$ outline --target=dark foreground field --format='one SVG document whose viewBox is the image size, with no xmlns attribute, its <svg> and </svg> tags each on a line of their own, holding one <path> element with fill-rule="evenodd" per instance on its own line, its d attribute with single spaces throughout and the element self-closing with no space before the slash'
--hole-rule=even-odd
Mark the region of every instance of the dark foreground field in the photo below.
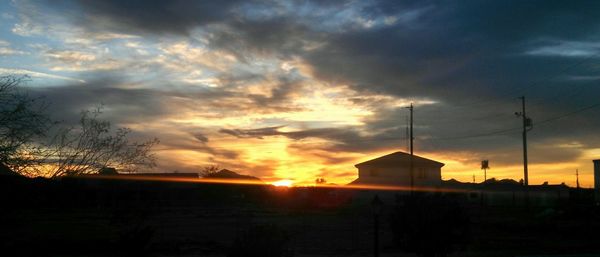
<svg viewBox="0 0 600 257">
<path fill-rule="evenodd" d="M 2 202 L 0 240 L 1 256 L 373 256 L 374 219 L 371 201 L 376 193 L 380 196 L 384 204 L 380 218 L 380 242 L 381 256 L 416 256 L 415 252 L 425 255 L 448 253 L 453 256 L 600 256 L 600 211 L 591 202 L 570 200 L 551 206 L 490 205 L 466 200 L 464 194 L 419 194 L 411 198 L 404 192 L 384 192 L 313 188 L 276 188 L 271 186 L 213 185 L 185 183 L 102 181 L 67 179 L 60 181 L 3 178 L 0 198 Z"/>
</svg>

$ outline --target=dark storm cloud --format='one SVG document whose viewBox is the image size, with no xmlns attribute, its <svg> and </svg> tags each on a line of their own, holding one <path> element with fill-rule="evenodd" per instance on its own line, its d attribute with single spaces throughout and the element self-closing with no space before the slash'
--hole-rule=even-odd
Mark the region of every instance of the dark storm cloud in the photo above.
<svg viewBox="0 0 600 257">
<path fill-rule="evenodd" d="M 268 127 L 252 129 L 220 129 L 219 132 L 240 138 L 256 138 L 261 139 L 272 136 L 283 136 L 295 140 L 300 140 L 310 138 L 315 138 L 326 139 L 332 143 L 320 144 L 310 143 L 304 144 L 300 142 L 296 142 L 292 143 L 291 147 L 298 148 L 304 148 L 321 149 L 336 152 L 361 152 L 384 149 L 394 145 L 398 145 L 398 141 L 405 139 L 397 135 L 404 135 L 397 132 L 399 131 L 388 131 L 374 135 L 361 135 L 358 127 L 324 128 L 307 129 L 287 132 L 279 130 L 286 126 L 275 126 L 273 127 Z"/>
<path fill-rule="evenodd" d="M 163 100 L 169 96 L 160 91 L 149 89 L 127 89 L 115 87 L 119 82 L 111 79 L 106 79 L 89 82 L 83 85 L 79 84 L 52 87 L 36 88 L 31 90 L 33 94 L 42 96 L 50 103 L 48 111 L 57 119 L 69 122 L 77 121 L 79 114 L 82 110 L 88 110 L 103 105 L 109 108 L 104 110 L 111 117 L 106 117 L 117 123 L 125 121 L 130 122 L 142 122 L 146 119 L 160 117 L 175 111 L 168 108 Z"/>
<path fill-rule="evenodd" d="M 269 127 L 254 129 L 220 129 L 219 132 L 240 138 L 256 138 L 261 139 L 266 136 L 272 136 L 279 135 L 281 132 L 278 131 L 278 129 L 284 127 L 282 126 L 278 126 L 274 127 Z"/>
<path fill-rule="evenodd" d="M 207 143 L 209 141 L 208 137 L 203 134 L 199 132 L 197 132 L 193 134 L 194 138 L 195 138 L 199 141 L 203 143 Z"/>
<path fill-rule="evenodd" d="M 270 90 L 270 95 L 266 96 L 265 95 L 251 94 L 247 96 L 255 103 L 258 108 L 263 108 L 268 107 L 285 105 L 287 101 L 290 102 L 293 98 L 293 94 L 298 92 L 303 86 L 301 81 L 291 78 L 283 76 L 278 77 L 278 82 L 276 86 Z M 289 108 L 289 110 L 293 110 L 295 108 Z"/>
<path fill-rule="evenodd" d="M 349 133 L 349 131 L 344 129 L 336 128 L 330 128 L 312 129 L 289 132 L 283 132 L 278 130 L 286 126 L 274 126 L 272 127 L 268 127 L 252 129 L 220 129 L 219 132 L 240 138 L 255 138 L 262 139 L 269 136 L 283 136 L 287 137 L 291 139 L 298 140 L 307 138 L 311 137 L 318 138 L 324 138 L 333 139 L 331 138 L 341 135 L 339 134 Z"/>
<path fill-rule="evenodd" d="M 198 143 L 197 141 L 191 140 L 182 139 L 179 135 L 173 135 L 169 136 L 169 133 L 162 132 L 160 135 L 164 137 L 165 135 L 168 139 L 161 141 L 160 150 L 188 150 L 206 153 L 210 154 L 214 158 L 224 158 L 233 161 L 237 159 L 239 155 L 236 151 L 229 149 L 224 149 L 210 146 L 204 143 Z"/>
<path fill-rule="evenodd" d="M 311 42 L 311 40 L 321 40 L 322 36 L 320 34 L 312 32 L 305 24 L 300 24 L 288 17 L 278 17 L 273 19 L 263 20 L 241 20 L 223 21 L 228 25 L 226 29 L 220 29 L 212 30 L 212 36 L 210 40 L 211 47 L 218 49 L 224 49 L 232 53 L 242 61 L 249 61 L 253 59 L 252 56 L 256 54 L 270 56 L 276 56 L 282 58 L 288 58 L 295 54 L 302 52 L 302 48 Z"/>
<path fill-rule="evenodd" d="M 83 0 L 64 0 L 61 4 L 71 7 L 81 8 L 82 15 L 72 14 L 75 19 L 89 28 L 98 29 L 107 29 L 124 32 L 133 32 L 138 31 L 150 33 L 167 34 L 178 34 L 185 35 L 193 28 L 204 25 L 225 20 L 233 15 L 232 8 L 238 5 L 242 1 L 234 0 L 210 1 L 192 1 L 178 0 L 172 1 L 150 0 L 133 0 L 127 1 L 113 0 L 105 1 Z M 56 6 L 55 1 L 48 1 L 48 6 Z"/>
<path fill-rule="evenodd" d="M 586 5 L 564 8 L 554 3 L 534 4 L 521 1 L 511 2 L 474 2 L 458 4 L 422 2 L 421 6 L 411 7 L 418 11 L 428 6 L 419 16 L 408 22 L 379 28 L 360 30 L 333 35 L 326 46 L 309 54 L 306 59 L 316 67 L 317 74 L 324 79 L 345 81 L 358 88 L 405 96 L 427 96 L 456 101 L 467 96 L 479 95 L 490 96 L 508 87 L 517 87 L 560 67 L 571 60 L 557 59 L 552 62 L 521 55 L 523 51 L 549 40 L 590 40 L 598 38 L 598 22 L 595 18 L 600 14 L 600 8 Z"/>
<path fill-rule="evenodd" d="M 218 75 L 218 80 L 221 87 L 210 91 L 216 94 L 220 92 L 225 95 L 217 95 L 211 106 L 221 109 L 251 110 L 260 113 L 288 112 L 299 111 L 303 110 L 303 106 L 292 105 L 295 96 L 300 94 L 304 86 L 304 79 L 295 69 L 287 73 L 279 73 L 271 74 L 269 73 L 261 74 L 245 71 L 228 71 Z M 239 93 L 251 84 L 259 84 L 272 85 L 268 91 L 262 94 L 254 93 Z M 238 98 L 237 101 L 227 101 L 227 98 Z M 208 100 L 212 97 L 206 97 Z"/>
</svg>

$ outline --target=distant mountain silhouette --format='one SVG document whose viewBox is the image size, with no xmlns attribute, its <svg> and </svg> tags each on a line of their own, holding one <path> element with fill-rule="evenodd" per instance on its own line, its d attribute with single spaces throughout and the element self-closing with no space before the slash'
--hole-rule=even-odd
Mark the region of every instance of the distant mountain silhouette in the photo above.
<svg viewBox="0 0 600 257">
<path fill-rule="evenodd" d="M 490 178 L 482 183 L 482 184 L 489 185 L 495 185 L 514 186 L 522 186 L 522 184 L 515 180 L 511 179 L 504 179 L 498 180 L 494 178 Z"/>
<path fill-rule="evenodd" d="M 450 179 L 445 181 L 442 181 L 443 185 L 459 186 L 461 185 L 470 184 L 474 184 L 472 183 L 467 183 L 461 182 L 453 178 Z"/>
<path fill-rule="evenodd" d="M 226 169 L 225 169 L 220 170 L 220 171 L 208 174 L 203 177 L 206 178 L 210 178 L 231 179 L 240 179 L 251 180 L 262 181 L 262 180 L 256 177 L 247 175 L 242 175 L 233 171 Z"/>
<path fill-rule="evenodd" d="M 482 187 L 489 188 L 518 188 L 522 187 L 522 184 L 512 179 L 504 179 L 498 180 L 495 178 L 491 178 L 479 183 L 463 182 L 458 181 L 454 179 L 443 181 L 442 186 L 446 187 L 457 188 L 478 188 Z"/>
</svg>

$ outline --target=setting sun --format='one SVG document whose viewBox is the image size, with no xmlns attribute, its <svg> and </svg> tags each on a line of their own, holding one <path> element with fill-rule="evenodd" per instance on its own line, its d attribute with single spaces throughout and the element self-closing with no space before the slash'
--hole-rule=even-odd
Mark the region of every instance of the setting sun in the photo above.
<svg viewBox="0 0 600 257">
<path fill-rule="evenodd" d="M 280 187 L 289 187 L 293 185 L 293 182 L 291 180 L 285 179 L 283 180 L 281 180 L 273 182 L 272 185 Z"/>
</svg>

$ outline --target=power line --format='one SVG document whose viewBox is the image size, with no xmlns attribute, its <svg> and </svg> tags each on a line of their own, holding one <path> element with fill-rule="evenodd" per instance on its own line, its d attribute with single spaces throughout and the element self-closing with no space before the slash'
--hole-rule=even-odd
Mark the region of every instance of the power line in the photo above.
<svg viewBox="0 0 600 257">
<path fill-rule="evenodd" d="M 445 140 L 464 139 L 490 136 L 504 134 L 511 132 L 517 131 L 523 129 L 519 127 L 514 127 L 516 128 L 512 128 L 494 131 L 478 134 L 452 137 L 432 138 L 427 140 Z M 537 122 L 531 123 L 534 125 L 541 125 L 570 116 L 575 114 L 595 108 L 600 106 L 600 103 L 596 103 L 570 112 L 565 114 L 553 117 Z"/>
<path fill-rule="evenodd" d="M 564 73 L 585 63 L 595 58 L 596 57 L 600 56 L 600 52 L 598 52 L 585 58 L 577 62 L 567 66 L 555 73 L 542 79 L 535 81 L 527 85 L 522 86 L 506 92 L 494 98 L 503 98 L 508 97 L 516 93 L 520 93 L 529 88 L 534 87 L 546 82 L 557 78 Z M 478 101 L 463 105 L 453 106 L 455 108 L 477 107 L 484 106 L 490 106 L 485 102 L 491 102 L 488 100 L 484 100 L 482 101 Z M 501 103 L 491 103 L 492 106 L 503 104 Z"/>
<path fill-rule="evenodd" d="M 548 99 L 540 99 L 536 100 L 533 104 L 529 104 L 530 108 L 532 106 L 539 106 L 545 103 L 549 102 L 555 105 L 556 105 L 557 101 L 564 102 L 565 99 L 571 99 L 576 96 L 583 93 L 585 88 L 590 86 L 588 85 L 590 84 L 583 83 L 579 83 L 579 86 L 578 84 L 574 90 L 571 86 L 569 89 L 569 93 L 565 95 L 565 93 L 559 92 Z M 600 79 L 595 79 L 598 80 Z"/>
<path fill-rule="evenodd" d="M 516 127 L 514 128 L 506 129 L 493 131 L 489 132 L 471 135 L 458 136 L 448 137 L 441 137 L 425 139 L 428 140 L 451 140 L 464 139 L 475 138 L 491 136 L 495 135 L 508 134 L 506 133 L 517 131 L 521 129 L 520 127 Z"/>
<path fill-rule="evenodd" d="M 579 95 L 583 93 L 588 84 L 581 84 L 577 85 L 575 89 L 570 88 L 570 92 L 566 95 L 562 93 L 553 94 L 546 99 L 541 98 L 537 98 L 534 102 L 529 104 L 530 107 L 533 106 L 535 107 L 540 106 L 545 103 L 550 102 L 554 103 L 560 99 L 568 99 L 572 98 L 577 95 Z M 465 121 L 473 121 L 482 120 L 501 117 L 510 115 L 506 112 L 502 112 L 500 113 L 494 113 L 486 115 L 483 115 L 466 119 L 453 120 L 440 122 L 437 122 L 437 124 L 451 124 L 462 123 Z M 507 102 L 497 102 L 487 106 L 494 106 L 505 105 Z M 570 67 L 576 67 L 577 65 Z M 461 109 L 461 106 L 457 107 Z M 495 107 L 494 110 L 498 110 Z M 480 106 L 485 106 L 484 104 Z"/>
<path fill-rule="evenodd" d="M 592 109 L 596 107 L 600 106 L 600 103 L 596 103 L 576 110 L 565 114 L 550 118 L 549 118 L 533 124 L 539 125 L 564 118 L 578 113 Z"/>
<path fill-rule="evenodd" d="M 511 117 L 512 119 L 512 115 L 507 111 L 508 112 L 502 112 L 474 117 L 462 119 L 458 119 L 458 121 L 455 117 L 453 120 L 449 120 L 438 122 L 434 122 L 434 124 L 455 124 L 459 123 L 463 124 L 467 121 L 478 121 L 501 117 L 504 118 Z"/>
</svg>

